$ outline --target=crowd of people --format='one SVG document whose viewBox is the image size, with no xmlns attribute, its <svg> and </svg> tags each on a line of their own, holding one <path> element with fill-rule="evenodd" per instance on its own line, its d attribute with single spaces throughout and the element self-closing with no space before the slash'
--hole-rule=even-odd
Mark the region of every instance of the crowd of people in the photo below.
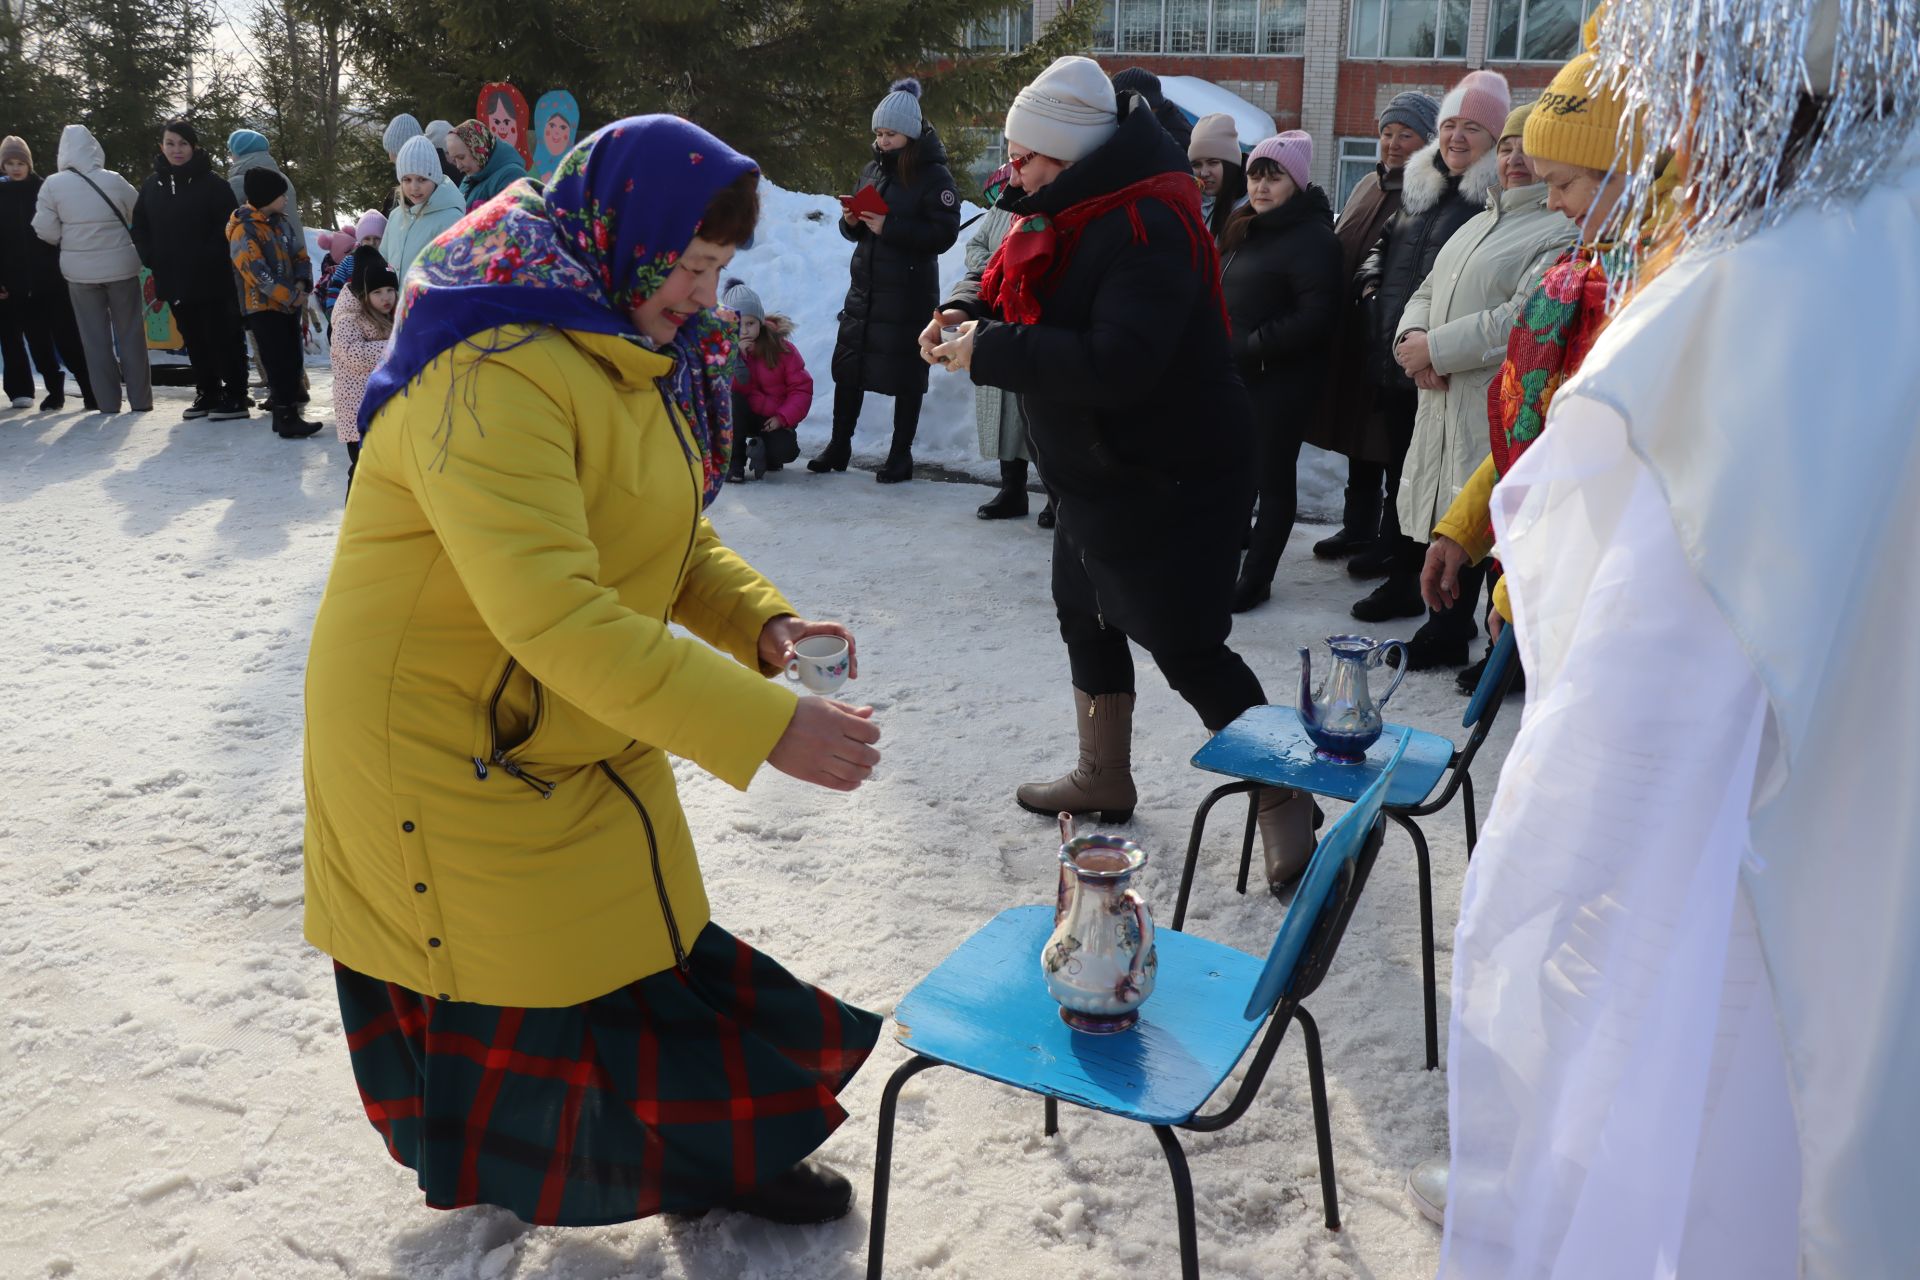
<svg viewBox="0 0 1920 1280">
<path fill-rule="evenodd" d="M 1312 549 L 1381 584 L 1352 608 L 1365 623 L 1425 616 L 1405 656 L 1410 667 L 1464 666 L 1490 579 L 1488 628 L 1513 627 L 1531 698 L 1462 894 L 1449 1055 L 1453 1153 L 1410 1177 L 1421 1210 L 1447 1223 L 1444 1276 L 1882 1276 L 1920 1246 L 1894 1187 L 1919 1113 L 1893 1067 L 1914 1045 L 1907 990 L 1920 959 L 1913 815 L 1873 804 L 1920 768 L 1920 675 L 1872 662 L 1878 637 L 1912 630 L 1912 593 L 1833 590 L 1835 565 L 1894 572 L 1920 534 L 1920 467 L 1909 441 L 1920 374 L 1882 359 L 1920 339 L 1920 278 L 1881 287 L 1920 241 L 1920 19 L 1841 23 L 1832 0 L 1771 0 L 1776 25 L 1615 0 L 1537 103 L 1517 107 L 1498 73 L 1472 70 L 1440 98 L 1401 92 L 1380 112 L 1378 165 L 1335 213 L 1301 130 L 1243 145 L 1224 115 L 1184 124 L 1147 72 L 1061 57 L 1015 95 L 963 279 L 940 282 L 936 260 L 961 234 L 958 193 L 914 81 L 895 82 L 873 110 L 873 154 L 839 220 L 853 257 L 835 350 L 832 436 L 809 470 L 844 472 L 865 394 L 894 399 L 882 484 L 904 482 L 931 371 L 972 380 L 982 453 L 1003 468 L 983 519 L 1024 517 L 1036 472 L 1053 532 L 1052 593 L 1071 686 L 1077 760 L 1063 776 L 1008 788 L 1020 808 L 1127 822 L 1140 800 L 1130 763 L 1137 645 L 1211 734 L 1268 698 L 1229 641 L 1235 616 L 1268 601 L 1292 530 L 1300 443 L 1336 448 L 1350 460 L 1341 528 Z M 724 543 L 705 513 L 725 485 L 791 464 L 814 386 L 784 318 L 727 268 L 759 221 L 759 167 L 716 136 L 669 115 L 617 120 L 572 148 L 543 187 L 484 126 L 396 118 L 384 133 L 397 181 L 391 203 L 328 236 L 319 292 L 331 324 L 340 430 L 356 472 L 306 673 L 306 938 L 330 956 L 366 1115 L 435 1207 L 500 1204 L 531 1223 L 590 1224 L 725 1206 L 789 1224 L 831 1221 L 852 1209 L 850 1183 L 809 1156 L 846 1115 L 837 1098 L 876 1044 L 882 1020 L 807 984 L 713 919 L 669 755 L 745 789 L 764 765 L 837 792 L 858 789 L 881 759 L 872 711 L 773 682 L 806 638 L 856 638 L 803 612 Z M 44 184 L 18 138 L 0 144 L 10 396 L 19 334 L 39 367 L 84 358 L 90 404 L 151 403 L 124 319 L 142 260 L 207 368 L 196 407 L 244 416 L 242 324 L 258 344 L 282 434 L 299 434 L 298 322 L 315 282 L 285 179 L 258 134 L 234 134 L 229 189 L 184 121 L 167 125 L 154 177 L 136 194 L 76 126 Z M 1312 857 L 1322 813 L 1309 793 L 1266 787 L 1255 800 L 1268 887 L 1285 899 Z M 1871 465 L 1831 465 L 1805 441 L 1830 407 Z M 36 192 L 24 246 L 14 185 Z M 1823 298 L 1861 311 L 1851 330 Z"/>
</svg>

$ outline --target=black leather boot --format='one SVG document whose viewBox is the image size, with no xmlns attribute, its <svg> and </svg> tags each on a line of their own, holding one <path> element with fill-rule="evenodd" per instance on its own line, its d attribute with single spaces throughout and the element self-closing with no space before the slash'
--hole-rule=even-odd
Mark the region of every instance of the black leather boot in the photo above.
<svg viewBox="0 0 1920 1280">
<path fill-rule="evenodd" d="M 1028 494 L 1026 489 L 1028 464 L 1025 460 L 1003 461 L 999 463 L 1001 480 L 999 491 L 995 498 L 977 508 L 978 519 L 989 520 L 1023 517 L 1029 512 Z"/>
<path fill-rule="evenodd" d="M 911 446 L 916 433 L 914 428 L 901 429 L 896 426 L 886 461 L 876 474 L 876 482 L 884 484 L 902 483 L 911 479 L 913 465 Z"/>
<path fill-rule="evenodd" d="M 853 1200 L 852 1186 L 845 1177 L 826 1165 L 807 1158 L 747 1193 L 724 1201 L 724 1207 L 774 1222 L 789 1225 L 813 1225 L 839 1220 L 851 1211 Z"/>
<path fill-rule="evenodd" d="M 807 469 L 817 475 L 831 471 L 843 472 L 847 469 L 851 456 L 851 441 L 855 427 L 848 425 L 844 429 L 837 423 L 833 429 L 831 440 L 818 456 L 808 462 Z"/>
</svg>

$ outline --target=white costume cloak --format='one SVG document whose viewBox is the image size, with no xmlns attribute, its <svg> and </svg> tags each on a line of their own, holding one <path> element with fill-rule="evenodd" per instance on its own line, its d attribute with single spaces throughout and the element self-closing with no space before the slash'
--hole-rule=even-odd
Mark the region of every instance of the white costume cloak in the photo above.
<svg viewBox="0 0 1920 1280">
<path fill-rule="evenodd" d="M 1553 403 L 1549 428 L 1496 489 L 1492 508 L 1530 686 L 1527 708 L 1465 886 L 1455 952 L 1449 1073 L 1452 1156 L 1442 1280 L 1869 1280 L 1920 1275 L 1920 830 L 1920 146 L 1858 200 L 1833 210 L 1804 210 L 1722 252 L 1681 260 L 1628 305 Z"/>
</svg>

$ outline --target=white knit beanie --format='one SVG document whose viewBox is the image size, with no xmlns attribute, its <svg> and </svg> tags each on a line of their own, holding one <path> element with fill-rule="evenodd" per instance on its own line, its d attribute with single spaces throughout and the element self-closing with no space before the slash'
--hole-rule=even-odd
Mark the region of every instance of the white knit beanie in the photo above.
<svg viewBox="0 0 1920 1280">
<path fill-rule="evenodd" d="M 441 118 L 428 122 L 424 129 L 424 134 L 433 144 L 436 148 L 444 149 L 449 135 L 452 129 L 451 123 Z"/>
<path fill-rule="evenodd" d="M 421 124 L 412 114 L 403 113 L 391 119 L 383 134 L 383 147 L 390 154 L 397 154 L 404 143 L 411 138 L 422 134 Z"/>
<path fill-rule="evenodd" d="M 442 175 L 442 169 L 436 148 L 429 138 L 422 134 L 408 139 L 399 149 L 395 163 L 396 177 L 403 179 L 411 174 L 437 181 Z"/>
<path fill-rule="evenodd" d="M 1068 164 L 1085 158 L 1111 138 L 1118 128 L 1116 96 L 1111 82 L 1095 60 L 1079 56 L 1059 57 L 1016 96 L 1008 112 L 1004 134 L 1010 142 Z"/>
</svg>

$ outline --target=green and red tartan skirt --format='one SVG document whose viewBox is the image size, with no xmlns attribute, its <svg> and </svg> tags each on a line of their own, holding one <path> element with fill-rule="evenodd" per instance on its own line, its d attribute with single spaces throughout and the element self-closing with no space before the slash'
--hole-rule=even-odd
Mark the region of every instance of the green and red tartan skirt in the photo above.
<svg viewBox="0 0 1920 1280">
<path fill-rule="evenodd" d="M 689 953 L 689 972 L 670 969 L 573 1007 L 528 1009 L 439 1001 L 335 964 L 336 982 L 354 1073 L 365 1111 L 395 1160 L 415 1170 L 427 1204 L 444 1210 L 483 1203 L 504 1207 L 531 1224 L 596 1225 L 633 1220 L 664 1211 L 698 1211 L 774 1177 L 815 1150 L 847 1116 L 836 1100 L 876 1044 L 883 1020 L 796 979 L 775 961 L 709 923 Z"/>
</svg>

